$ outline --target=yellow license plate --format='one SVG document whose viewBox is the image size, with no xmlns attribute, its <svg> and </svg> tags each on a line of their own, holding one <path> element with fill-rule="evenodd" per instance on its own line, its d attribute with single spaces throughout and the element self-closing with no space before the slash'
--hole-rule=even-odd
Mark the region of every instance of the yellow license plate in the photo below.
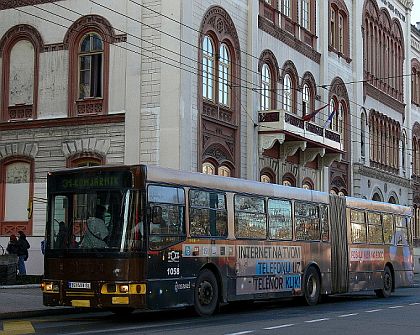
<svg viewBox="0 0 420 335">
<path fill-rule="evenodd" d="M 112 304 L 129 304 L 129 297 L 112 297 Z"/>
<path fill-rule="evenodd" d="M 73 307 L 90 307 L 90 300 L 72 300 L 71 302 Z"/>
</svg>

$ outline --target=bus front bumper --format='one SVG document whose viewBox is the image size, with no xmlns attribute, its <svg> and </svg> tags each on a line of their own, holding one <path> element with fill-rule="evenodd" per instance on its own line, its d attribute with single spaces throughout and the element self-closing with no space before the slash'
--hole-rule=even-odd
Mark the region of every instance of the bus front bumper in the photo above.
<svg viewBox="0 0 420 335">
<path fill-rule="evenodd" d="M 68 282 L 49 280 L 44 280 L 41 285 L 43 293 L 43 304 L 46 306 L 69 306 L 81 308 L 113 308 L 124 307 L 140 309 L 146 307 L 146 283 L 108 282 L 87 282 L 72 284 L 75 282 Z"/>
</svg>

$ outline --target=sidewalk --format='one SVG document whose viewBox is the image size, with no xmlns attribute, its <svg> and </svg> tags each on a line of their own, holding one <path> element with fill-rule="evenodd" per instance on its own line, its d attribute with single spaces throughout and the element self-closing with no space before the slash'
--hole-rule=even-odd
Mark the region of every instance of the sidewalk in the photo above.
<svg viewBox="0 0 420 335">
<path fill-rule="evenodd" d="M 20 285 L 0 286 L 0 320 L 7 319 L 37 316 L 70 313 L 75 309 L 71 307 L 47 307 L 43 305 L 42 298 L 42 293 L 39 284 L 33 284 L 29 285 Z"/>
<path fill-rule="evenodd" d="M 23 318 L 48 315 L 55 315 L 64 314 L 78 313 L 82 310 L 71 307 L 48 307 L 43 305 L 42 298 L 42 293 L 39 284 L 32 284 L 30 285 L 20 285 L 0 286 L 0 320 L 18 318 Z M 415 274 L 415 278 L 413 287 L 420 287 L 420 274 Z"/>
</svg>

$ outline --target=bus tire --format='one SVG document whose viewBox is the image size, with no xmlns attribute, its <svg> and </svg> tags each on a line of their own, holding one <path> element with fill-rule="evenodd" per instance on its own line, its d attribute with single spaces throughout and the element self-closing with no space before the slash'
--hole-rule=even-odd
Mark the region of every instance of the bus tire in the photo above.
<svg viewBox="0 0 420 335">
<path fill-rule="evenodd" d="M 377 297 L 383 298 L 387 298 L 391 296 L 393 285 L 393 279 L 392 274 L 390 269 L 387 265 L 384 270 L 383 279 L 383 288 L 381 289 L 375 290 Z"/>
<path fill-rule="evenodd" d="M 306 304 L 310 306 L 315 305 L 319 302 L 320 297 L 321 285 L 320 277 L 318 271 L 312 266 L 305 271 L 303 285 L 303 291 L 304 297 Z"/>
<path fill-rule="evenodd" d="M 215 312 L 218 307 L 219 301 L 219 292 L 217 280 L 213 272 L 207 269 L 203 269 L 199 274 L 197 278 L 196 283 L 194 290 L 194 307 L 197 314 L 201 316 L 210 316 Z"/>
</svg>

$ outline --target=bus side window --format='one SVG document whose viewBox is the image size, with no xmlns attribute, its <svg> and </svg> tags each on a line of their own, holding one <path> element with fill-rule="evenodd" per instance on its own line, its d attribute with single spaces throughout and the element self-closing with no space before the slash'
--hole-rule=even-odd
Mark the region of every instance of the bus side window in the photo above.
<svg viewBox="0 0 420 335">
<path fill-rule="evenodd" d="M 275 199 L 269 199 L 268 202 L 269 229 L 269 239 L 282 239 L 291 240 L 293 236 L 292 221 L 292 209 L 290 201 Z"/>
<path fill-rule="evenodd" d="M 382 223 L 381 218 L 381 214 L 377 213 L 369 212 L 368 215 L 368 243 L 377 244 L 383 244 Z"/>
<path fill-rule="evenodd" d="M 324 242 L 329 242 L 330 238 L 329 231 L 330 227 L 329 226 L 328 211 L 328 207 L 325 205 L 320 205 L 320 209 L 321 229 L 321 240 Z"/>
<path fill-rule="evenodd" d="M 182 241 L 185 237 L 184 216 L 185 202 L 184 189 L 180 187 L 175 187 L 155 185 L 150 185 L 148 188 L 148 199 L 152 212 L 148 222 L 149 228 L 149 248 L 156 250 L 164 248 Z"/>
<path fill-rule="evenodd" d="M 218 193 L 210 191 L 198 190 L 190 190 L 190 232 L 191 236 L 202 236 L 225 237 L 227 236 L 227 214 L 225 194 L 223 193 Z"/>
<path fill-rule="evenodd" d="M 366 243 L 367 239 L 367 231 L 366 226 L 365 211 L 351 210 L 350 215 L 351 226 L 351 230 L 352 242 L 355 243 Z"/>
<path fill-rule="evenodd" d="M 320 240 L 321 235 L 320 226 L 319 207 L 315 204 L 311 203 L 295 202 L 295 234 L 297 240 Z"/>
<path fill-rule="evenodd" d="M 267 227 L 265 207 L 265 199 L 260 197 L 239 195 L 235 195 L 234 201 L 235 205 L 235 236 L 238 238 L 263 239 L 267 239 Z"/>
<path fill-rule="evenodd" d="M 387 244 L 392 244 L 392 240 L 394 235 L 393 218 L 394 217 L 390 214 L 383 214 L 383 233 L 384 243 Z"/>
<path fill-rule="evenodd" d="M 408 230 L 407 221 L 404 217 L 397 215 L 393 218 L 395 218 L 395 244 L 400 245 L 408 245 Z"/>
</svg>

